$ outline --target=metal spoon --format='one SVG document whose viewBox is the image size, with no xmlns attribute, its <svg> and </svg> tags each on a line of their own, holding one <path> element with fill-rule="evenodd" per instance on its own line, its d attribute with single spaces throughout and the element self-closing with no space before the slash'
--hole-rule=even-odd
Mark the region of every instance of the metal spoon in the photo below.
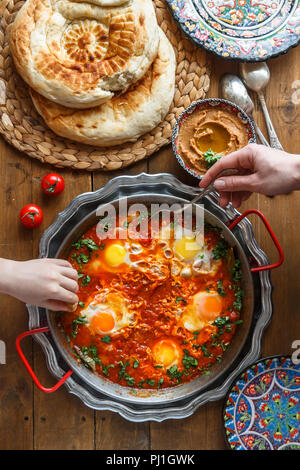
<svg viewBox="0 0 300 470">
<path fill-rule="evenodd" d="M 253 116 L 254 104 L 249 95 L 245 86 L 239 77 L 235 75 L 229 74 L 224 74 L 220 81 L 220 93 L 221 97 L 230 101 L 236 104 L 248 114 L 252 118 L 255 128 L 257 134 L 261 142 L 266 146 L 270 146 L 270 145 L 264 136 L 262 132 L 254 120 Z"/>
<path fill-rule="evenodd" d="M 239 173 L 239 170 L 232 168 L 228 169 L 226 169 L 219 172 L 207 187 L 198 195 L 187 204 L 193 204 L 200 201 L 201 199 L 209 194 L 214 191 L 215 191 L 214 184 L 217 179 L 223 176 L 231 176 L 235 175 Z M 180 211 L 176 211 L 175 210 L 174 215 L 178 213 Z"/>
<path fill-rule="evenodd" d="M 173 213 L 174 217 L 186 210 L 188 206 L 192 205 L 199 201 L 210 193 L 214 191 L 215 191 L 214 184 L 216 180 L 217 179 L 223 176 L 230 176 L 235 175 L 239 173 L 239 170 L 235 169 L 225 169 L 215 176 L 215 177 L 208 186 L 201 191 L 198 195 L 189 202 L 185 204 Z M 150 222 L 157 214 L 161 212 L 165 212 L 167 211 L 171 212 L 168 208 L 164 209 L 165 208 L 162 208 L 153 213 L 149 219 Z"/>
<path fill-rule="evenodd" d="M 264 114 L 266 122 L 270 140 L 271 147 L 283 150 L 283 148 L 280 143 L 273 125 L 267 108 L 263 91 L 266 87 L 270 79 L 270 72 L 268 66 L 264 61 L 259 63 L 240 63 L 240 73 L 243 80 L 246 86 L 250 89 L 257 92 Z"/>
</svg>

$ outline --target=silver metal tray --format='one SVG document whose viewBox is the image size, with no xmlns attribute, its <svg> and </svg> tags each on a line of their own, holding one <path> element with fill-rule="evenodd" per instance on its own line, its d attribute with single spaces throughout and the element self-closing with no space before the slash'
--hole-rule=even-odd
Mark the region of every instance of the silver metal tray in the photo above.
<svg viewBox="0 0 300 470">
<path fill-rule="evenodd" d="M 254 318 L 249 337 L 242 351 L 231 367 L 208 388 L 200 392 L 171 404 L 160 405 L 152 404 L 146 406 L 111 398 L 97 391 L 85 383 L 74 373 L 66 380 L 65 385 L 69 392 L 77 396 L 89 407 L 100 410 L 110 410 L 118 413 L 125 418 L 134 422 L 151 420 L 158 421 L 173 418 L 179 419 L 189 416 L 201 405 L 209 401 L 217 400 L 223 397 L 228 390 L 232 381 L 241 371 L 259 357 L 263 330 L 269 322 L 272 314 L 272 288 L 269 271 L 264 271 L 253 275 L 255 294 Z M 133 194 L 152 193 L 176 196 L 190 201 L 200 190 L 183 184 L 173 176 L 169 174 L 148 175 L 143 173 L 137 176 L 123 176 L 112 179 L 104 188 L 77 196 L 64 211 L 59 214 L 56 220 L 45 232 L 40 243 L 40 257 L 53 257 L 56 253 L 60 229 L 63 223 L 66 230 L 72 227 L 77 219 L 87 214 L 93 204 L 107 203 L 120 197 L 128 196 Z M 268 259 L 264 252 L 260 249 L 255 239 L 252 224 L 245 218 L 234 230 L 248 258 L 254 260 L 259 265 L 268 264 Z M 50 334 L 46 333 L 34 335 L 45 353 L 48 369 L 55 377 L 60 379 L 69 368 L 57 348 Z M 217 204 L 217 194 L 205 198 L 205 207 L 217 216 L 224 224 L 240 215 L 232 206 L 222 210 Z M 28 305 L 30 329 L 47 326 L 47 317 L 44 309 Z"/>
</svg>

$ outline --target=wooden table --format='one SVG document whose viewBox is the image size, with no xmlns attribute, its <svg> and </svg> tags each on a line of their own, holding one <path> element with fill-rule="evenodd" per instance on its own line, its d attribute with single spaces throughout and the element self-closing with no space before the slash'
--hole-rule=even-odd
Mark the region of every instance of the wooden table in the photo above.
<svg viewBox="0 0 300 470">
<path fill-rule="evenodd" d="M 5 341 L 7 348 L 7 365 L 0 365 L 0 449 L 221 449 L 225 448 L 222 430 L 222 400 L 210 403 L 197 410 L 194 415 L 184 420 L 159 423 L 132 423 L 111 412 L 93 412 L 63 388 L 53 394 L 44 394 L 35 387 L 16 353 L 15 337 L 29 327 L 25 304 L 1 294 L 0 339 Z M 0 139 L 1 207 L 0 256 L 20 260 L 37 257 L 39 240 L 43 232 L 76 195 L 102 187 L 108 180 L 122 172 L 92 174 L 60 170 L 66 181 L 66 189 L 62 195 L 51 199 L 42 196 L 40 189 L 41 178 L 54 168 L 42 165 L 20 153 Z M 293 340 L 300 339 L 300 298 L 299 294 L 300 238 L 300 192 L 272 199 L 255 195 L 242 208 L 258 208 L 267 216 L 283 247 L 285 254 L 285 264 L 272 274 L 274 289 L 274 317 L 263 338 L 262 356 L 290 352 Z M 266 94 L 267 103 L 281 142 L 286 150 L 293 153 L 300 153 L 300 105 L 295 104 L 298 95 L 300 104 L 300 47 L 279 58 L 270 61 L 271 81 Z M 186 183 L 194 185 L 196 181 L 187 175 L 175 161 L 171 148 L 166 147 L 146 161 L 142 161 L 121 173 L 128 174 L 167 172 L 173 173 Z M 55 383 L 46 367 L 44 356 L 39 346 L 27 338 L 23 343 L 24 349 L 42 383 L 47 387 Z M 24 230 L 17 219 L 20 207 L 30 202 L 35 202 L 44 208 L 45 219 L 41 227 L 33 231 Z M 219 77 L 225 72 L 237 72 L 237 64 L 212 57 L 212 82 L 208 97 L 217 97 Z M 252 217 L 258 242 L 272 259 L 276 258 L 275 250 L 263 226 Z M 265 132 L 264 121 L 256 100 L 255 117 Z"/>
</svg>

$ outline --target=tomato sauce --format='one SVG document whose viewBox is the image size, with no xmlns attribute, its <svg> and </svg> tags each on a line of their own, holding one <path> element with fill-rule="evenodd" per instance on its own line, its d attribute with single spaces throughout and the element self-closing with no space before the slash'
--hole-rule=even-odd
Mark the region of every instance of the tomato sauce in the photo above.
<svg viewBox="0 0 300 470">
<path fill-rule="evenodd" d="M 205 230 L 204 238 L 206 254 L 198 255 L 198 260 L 209 254 L 207 265 L 211 271 L 185 277 L 173 269 L 175 244 L 169 251 L 163 251 L 162 244 L 157 239 L 137 240 L 135 250 L 131 240 L 99 240 L 94 226 L 90 229 L 72 246 L 68 259 L 79 274 L 79 304 L 75 312 L 59 313 L 56 317 L 56 321 L 78 360 L 95 373 L 123 386 L 150 389 L 166 388 L 190 381 L 203 374 L 208 375 L 213 364 L 220 362 L 234 335 L 238 324 L 242 307 L 241 275 L 238 261 L 218 230 L 208 225 Z M 191 265 L 181 259 L 182 268 L 189 269 Z M 108 319 L 108 315 L 113 315 L 112 323 Z"/>
</svg>

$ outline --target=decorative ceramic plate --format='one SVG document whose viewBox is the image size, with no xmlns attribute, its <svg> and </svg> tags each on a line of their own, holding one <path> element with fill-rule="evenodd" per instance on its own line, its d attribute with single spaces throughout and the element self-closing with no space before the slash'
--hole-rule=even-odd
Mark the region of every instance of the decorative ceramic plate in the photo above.
<svg viewBox="0 0 300 470">
<path fill-rule="evenodd" d="M 290 48 L 300 44 L 300 0 L 173 0 L 166 0 L 176 20 L 186 35 L 199 45 L 212 52 L 225 58 L 236 59 L 243 61 L 263 61 L 287 52 Z"/>
<path fill-rule="evenodd" d="M 224 410 L 224 416 L 225 436 L 230 448 L 236 450 L 300 450 L 300 364 L 294 365 L 290 356 L 277 356 L 260 360 L 243 372 L 235 382 L 228 394 Z"/>
<path fill-rule="evenodd" d="M 199 100 L 194 102 L 183 111 L 178 118 L 173 130 L 172 143 L 173 151 L 180 165 L 190 174 L 196 178 L 201 179 L 203 175 L 199 173 L 194 169 L 188 166 L 180 154 L 178 146 L 178 135 L 182 122 L 189 118 L 190 115 L 195 111 L 216 107 L 227 111 L 239 119 L 245 128 L 248 136 L 248 143 L 256 143 L 256 135 L 253 120 L 237 105 L 227 100 L 216 98 L 207 98 L 209 99 Z"/>
</svg>

